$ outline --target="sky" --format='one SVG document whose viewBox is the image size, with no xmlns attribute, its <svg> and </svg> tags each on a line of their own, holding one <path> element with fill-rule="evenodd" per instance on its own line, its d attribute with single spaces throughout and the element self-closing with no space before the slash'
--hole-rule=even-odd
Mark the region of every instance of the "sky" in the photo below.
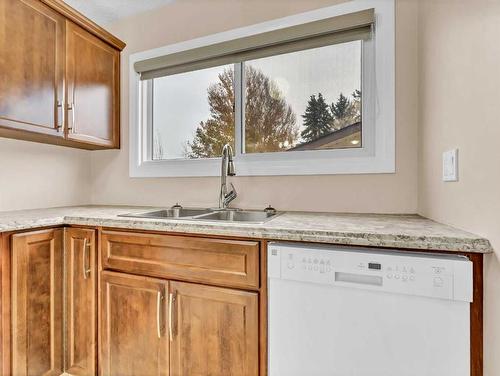
<svg viewBox="0 0 500 376">
<path fill-rule="evenodd" d="M 328 104 L 335 101 L 340 94 L 351 95 L 354 90 L 361 88 L 361 40 L 340 44 L 249 61 L 245 63 L 259 69 L 274 81 L 296 114 L 297 120 L 302 129 L 302 115 L 306 108 L 309 96 L 321 92 Z M 153 127 L 155 135 L 159 135 L 166 158 L 183 158 L 187 141 L 192 139 L 199 123 L 209 118 L 209 107 L 207 99 L 207 88 L 218 81 L 218 74 L 225 69 L 231 69 L 232 65 L 228 65 L 154 79 Z"/>
</svg>

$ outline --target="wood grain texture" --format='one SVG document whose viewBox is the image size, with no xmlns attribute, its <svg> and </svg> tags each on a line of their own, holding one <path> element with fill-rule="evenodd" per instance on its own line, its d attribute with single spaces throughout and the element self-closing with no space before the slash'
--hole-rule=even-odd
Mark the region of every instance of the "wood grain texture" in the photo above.
<svg viewBox="0 0 500 376">
<path fill-rule="evenodd" d="M 260 278 L 259 301 L 259 371 L 260 376 L 267 376 L 268 356 L 268 280 L 267 276 L 268 272 L 267 263 L 267 258 L 268 242 L 263 240 L 261 244 L 260 261 Z"/>
<path fill-rule="evenodd" d="M 65 48 L 64 43 L 65 21 L 62 16 L 50 8 L 36 0 L 1 0 L 0 6 L 0 126 L 62 138 L 65 134 L 62 130 L 63 116 L 62 102 L 64 97 L 63 88 L 63 74 Z M 57 106 L 59 100 L 61 107 Z"/>
<path fill-rule="evenodd" d="M 5 137 L 92 150 L 120 148 L 120 51 L 125 45 L 97 25 L 88 22 L 60 0 L 1 0 L 0 8 L 0 137 Z M 70 103 L 72 110 L 67 110 Z"/>
<path fill-rule="evenodd" d="M 0 234 L 0 279 L 1 287 L 0 292 L 1 296 L 0 303 L 0 371 L 2 375 L 11 375 L 11 278 L 10 241 L 9 243 L 10 234 L 4 233 Z"/>
<path fill-rule="evenodd" d="M 254 376 L 259 374 L 258 311 L 258 293 L 180 282 L 170 282 L 170 292 L 176 298 L 173 304 L 172 327 L 172 336 L 170 360 L 170 375 L 175 376 L 213 375 L 222 376 Z"/>
<path fill-rule="evenodd" d="M 96 297 L 97 291 L 96 239 L 95 230 L 91 229 L 65 228 L 65 266 L 66 270 L 65 301 L 65 339 L 66 343 L 65 354 L 65 372 L 75 375 L 95 375 L 97 369 L 96 365 L 97 359 L 97 301 Z"/>
<path fill-rule="evenodd" d="M 136 274 L 142 274 L 167 278 L 227 286 L 258 289 L 259 283 L 259 242 L 225 239 L 167 235 L 148 234 L 103 230 L 102 235 L 102 264 L 104 268 L 124 271 Z"/>
<path fill-rule="evenodd" d="M 115 48 L 119 50 L 123 50 L 126 44 L 122 41 L 74 9 L 61 0 L 39 0 L 46 4 L 67 18 L 80 26 L 97 37 L 98 37 Z"/>
<path fill-rule="evenodd" d="M 12 242 L 12 375 L 60 375 L 63 371 L 63 311 L 62 307 L 63 295 L 63 229 L 50 229 L 13 235 Z"/>
<path fill-rule="evenodd" d="M 167 302 L 165 295 L 168 290 L 168 282 L 155 279 L 103 271 L 100 276 L 100 301 L 100 352 L 99 363 L 100 374 L 109 376 L 168 375 L 169 371 L 168 357 L 169 343 L 165 328 L 167 316 Z M 158 324 L 160 324 L 160 338 L 158 334 Z M 159 295 L 162 299 L 158 300 Z"/>
<path fill-rule="evenodd" d="M 120 77 L 119 52 L 84 29 L 70 21 L 66 21 L 66 62 L 67 104 L 67 131 L 66 136 L 69 140 L 113 148 L 119 148 L 120 127 L 119 96 Z"/>
</svg>

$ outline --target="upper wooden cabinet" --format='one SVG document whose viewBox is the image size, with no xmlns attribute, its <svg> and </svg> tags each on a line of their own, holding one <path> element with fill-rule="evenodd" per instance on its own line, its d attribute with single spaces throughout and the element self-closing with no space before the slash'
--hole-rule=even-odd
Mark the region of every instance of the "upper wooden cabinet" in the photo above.
<svg viewBox="0 0 500 376">
<path fill-rule="evenodd" d="M 123 43 L 58 0 L 0 0 L 0 88 L 0 136 L 92 149 L 119 148 L 120 130 L 119 96 L 120 84 L 120 50 L 124 47 Z"/>
<path fill-rule="evenodd" d="M 64 137 L 63 127 L 62 104 L 64 99 L 63 84 L 65 19 L 58 13 L 36 0 L 0 0 L 0 124 L 7 127 L 59 137 Z"/>
<path fill-rule="evenodd" d="M 68 129 L 67 137 L 69 139 L 112 148 L 119 145 L 119 52 L 74 23 L 67 21 L 66 26 L 66 66 Z"/>
</svg>

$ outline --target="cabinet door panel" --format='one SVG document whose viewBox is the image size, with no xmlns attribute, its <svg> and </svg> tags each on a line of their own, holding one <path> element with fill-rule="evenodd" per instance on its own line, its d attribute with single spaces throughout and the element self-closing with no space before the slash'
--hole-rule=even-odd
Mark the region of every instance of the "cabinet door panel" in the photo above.
<svg viewBox="0 0 500 376">
<path fill-rule="evenodd" d="M 255 289 L 259 287 L 259 248 L 261 244 L 257 241 L 207 238 L 173 235 L 148 234 L 120 231 L 102 230 L 102 262 L 103 268 L 153 276 L 169 279 L 186 280 L 197 282 Z"/>
<path fill-rule="evenodd" d="M 75 375 L 95 375 L 96 365 L 96 327 L 97 321 L 96 286 L 96 261 L 95 230 L 74 228 L 66 228 L 65 233 L 65 241 L 66 291 L 66 320 L 65 331 L 66 345 L 65 360 L 66 372 Z"/>
<path fill-rule="evenodd" d="M 167 317 L 165 293 L 168 289 L 168 282 L 150 278 L 108 272 L 101 272 L 100 345 L 100 355 L 99 368 L 102 375 L 132 376 L 141 375 L 169 375 L 168 354 L 168 338 L 165 328 Z"/>
<path fill-rule="evenodd" d="M 171 375 L 176 376 L 210 375 L 227 376 L 237 375 L 242 376 L 258 375 L 258 294 L 231 289 L 177 282 L 170 282 L 169 300 L 172 306 L 171 329 L 172 336 L 170 361 L 171 367 Z"/>
<path fill-rule="evenodd" d="M 104 42 L 70 21 L 66 21 L 66 67 L 68 106 L 68 131 L 67 135 L 68 139 L 102 146 L 113 147 L 119 147 L 119 52 Z"/>
<path fill-rule="evenodd" d="M 12 371 L 13 375 L 60 375 L 63 371 L 63 347 L 62 334 L 63 324 L 62 305 L 63 291 L 62 287 L 63 275 L 63 229 L 52 229 L 14 235 L 12 240 Z"/>
<path fill-rule="evenodd" d="M 63 74 L 64 60 L 64 18 L 39 1 L 29 0 L 1 0 L 0 6 L 0 125 L 33 132 L 53 135 L 64 136 L 62 129 Z"/>
</svg>

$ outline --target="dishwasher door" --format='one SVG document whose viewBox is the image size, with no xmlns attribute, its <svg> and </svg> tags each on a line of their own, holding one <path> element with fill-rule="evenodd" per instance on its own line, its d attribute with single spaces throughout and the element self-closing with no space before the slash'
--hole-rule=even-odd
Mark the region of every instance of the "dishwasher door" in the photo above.
<svg viewBox="0 0 500 376">
<path fill-rule="evenodd" d="M 465 258 L 445 256 L 441 257 L 391 252 L 387 253 L 372 251 L 325 247 L 308 247 L 275 243 L 270 245 L 268 258 L 269 320 L 269 376 L 470 376 L 470 318 L 469 307 L 472 295 L 472 264 Z"/>
</svg>

